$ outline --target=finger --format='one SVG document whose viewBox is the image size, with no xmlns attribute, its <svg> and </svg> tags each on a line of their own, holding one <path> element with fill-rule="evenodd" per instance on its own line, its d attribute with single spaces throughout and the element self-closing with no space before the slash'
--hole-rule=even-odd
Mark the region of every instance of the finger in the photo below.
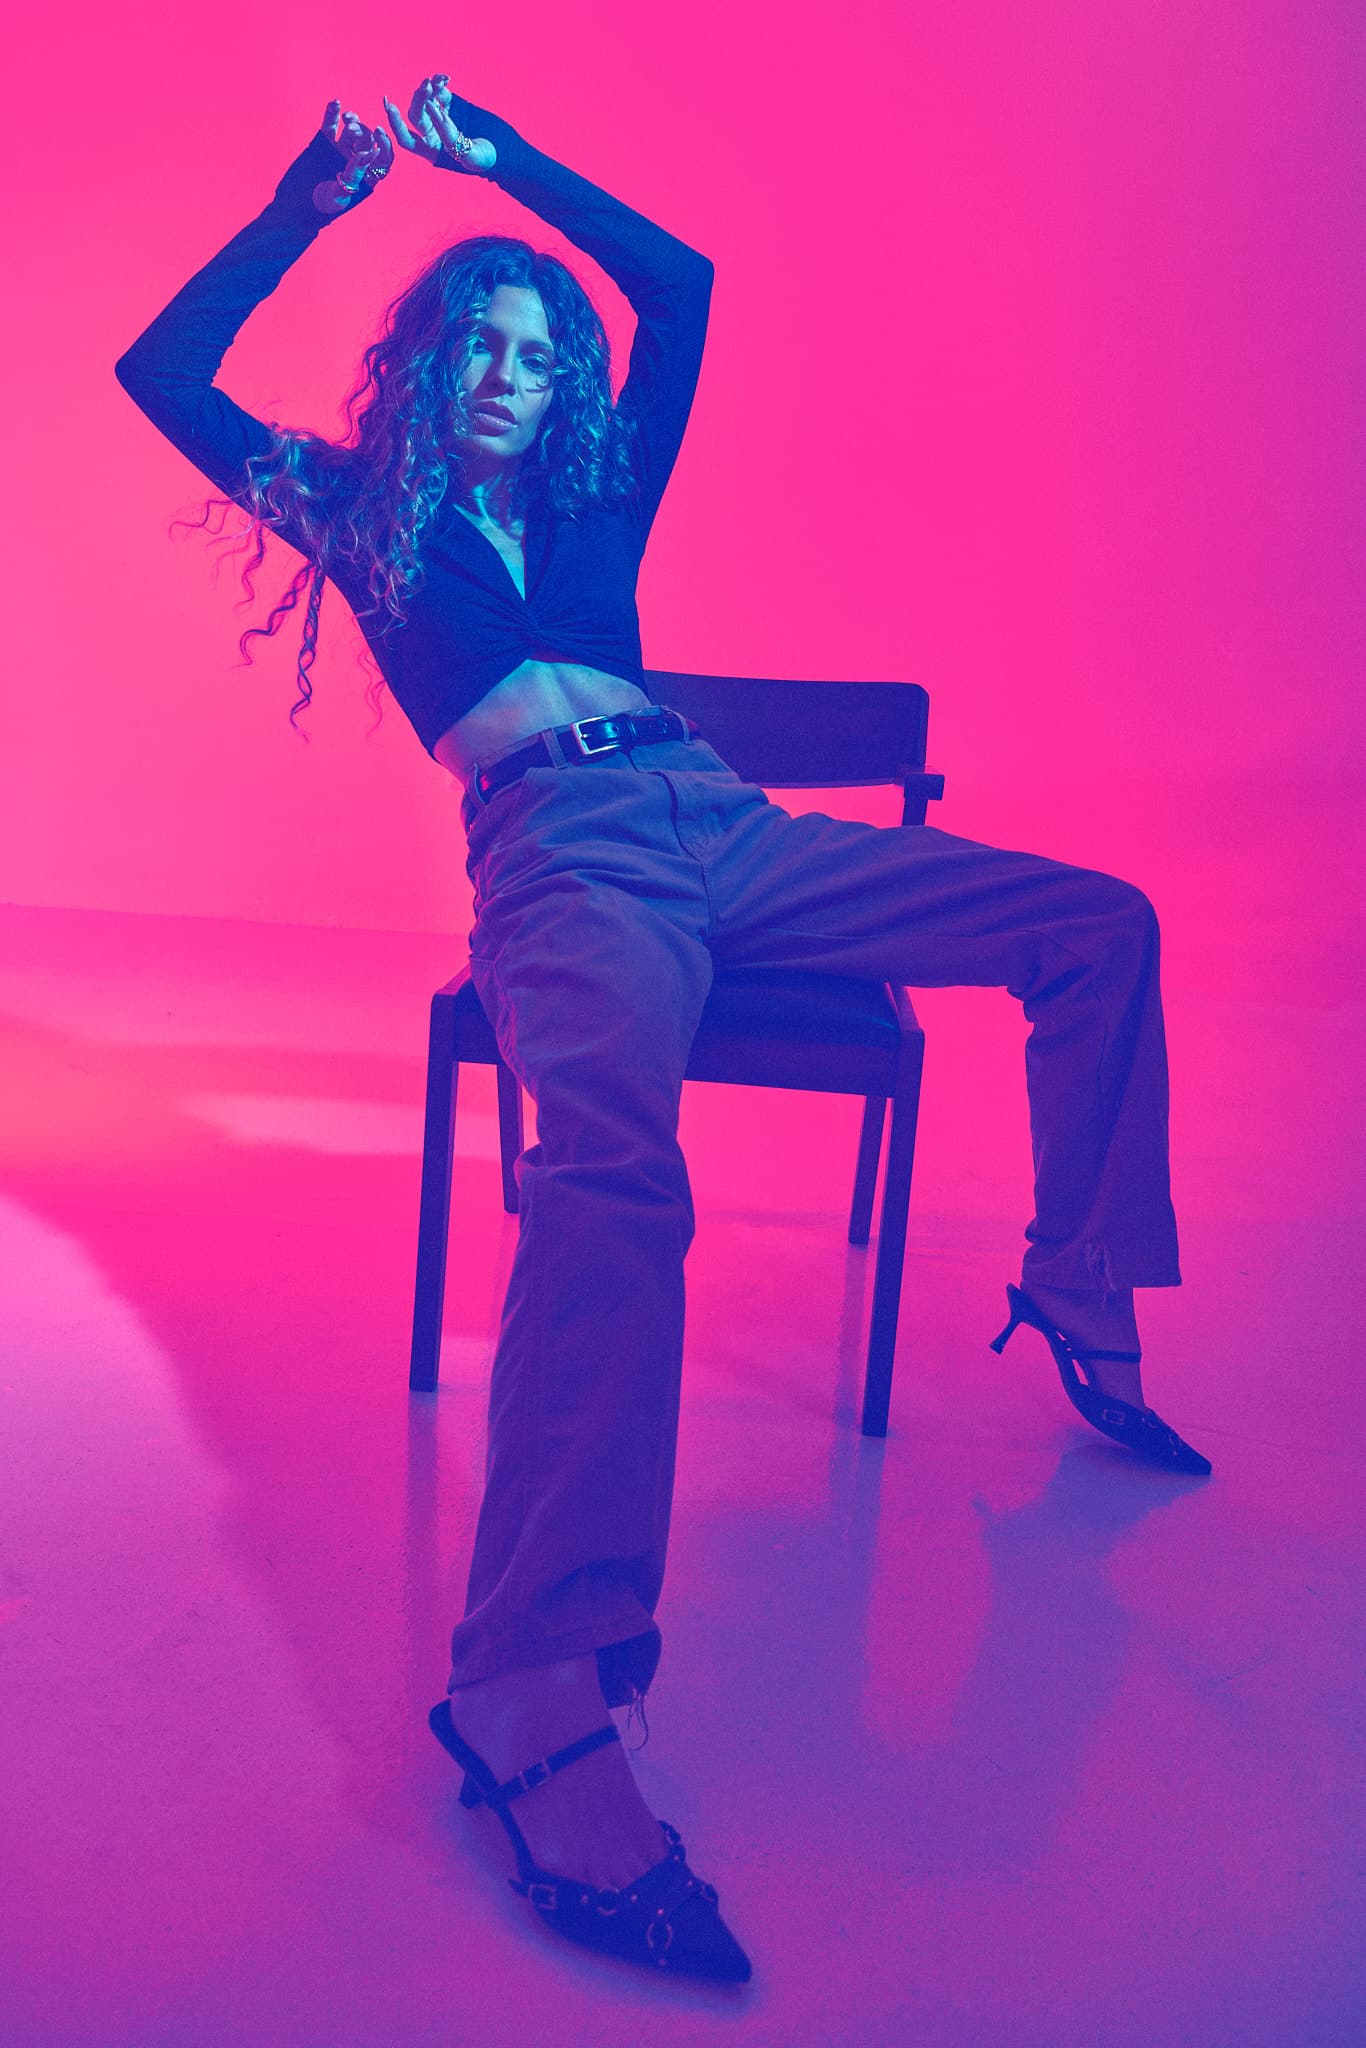
<svg viewBox="0 0 1366 2048">
<path fill-rule="evenodd" d="M 433 125 L 438 137 L 447 148 L 463 156 L 468 153 L 465 147 L 468 140 L 447 112 L 440 108 L 434 108 L 433 113 Z"/>
<path fill-rule="evenodd" d="M 420 120 L 424 111 L 429 112 L 439 105 L 434 79 L 427 79 L 423 83 L 414 94 L 413 110 L 409 117 Z"/>
<path fill-rule="evenodd" d="M 430 102 L 423 106 L 417 125 L 420 133 L 430 147 L 440 148 L 441 139 L 434 116 L 434 110 Z"/>
<path fill-rule="evenodd" d="M 398 143 L 405 149 L 416 152 L 420 147 L 418 139 L 412 133 L 395 103 L 385 97 L 383 101 L 391 128 Z"/>
<path fill-rule="evenodd" d="M 422 101 L 419 94 L 414 94 L 406 122 L 401 115 L 397 117 L 399 126 L 409 138 L 410 146 L 421 152 L 429 152 L 434 145 L 434 139 L 424 136 L 422 132 Z M 394 108 L 396 116 L 399 111 Z"/>
<path fill-rule="evenodd" d="M 340 100 L 333 99 L 328 102 L 324 112 L 319 132 L 327 134 L 330 139 L 335 139 L 337 116 L 340 110 Z"/>
</svg>

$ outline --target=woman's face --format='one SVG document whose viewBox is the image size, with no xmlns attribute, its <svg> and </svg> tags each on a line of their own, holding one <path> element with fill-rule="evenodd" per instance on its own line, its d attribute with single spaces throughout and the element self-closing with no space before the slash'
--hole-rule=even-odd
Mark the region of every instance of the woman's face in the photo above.
<svg viewBox="0 0 1366 2048">
<path fill-rule="evenodd" d="M 553 397 L 554 349 L 550 339 L 543 302 L 536 290 L 503 284 L 496 288 L 484 313 L 478 317 L 472 355 L 460 378 L 471 416 L 470 430 L 459 436 L 462 447 L 493 465 L 518 461 L 531 446 Z"/>
</svg>

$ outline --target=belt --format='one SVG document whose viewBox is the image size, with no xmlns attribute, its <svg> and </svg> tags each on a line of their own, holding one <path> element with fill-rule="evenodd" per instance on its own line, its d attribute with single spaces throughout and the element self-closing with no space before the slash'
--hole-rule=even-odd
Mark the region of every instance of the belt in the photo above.
<svg viewBox="0 0 1366 2048">
<path fill-rule="evenodd" d="M 634 747 L 666 741 L 690 741 L 701 729 L 685 715 L 663 706 L 651 713 L 598 716 L 537 733 L 529 742 L 485 767 L 476 766 L 467 788 L 479 803 L 486 804 L 495 793 L 519 779 L 529 768 L 539 765 L 568 766 Z"/>
</svg>

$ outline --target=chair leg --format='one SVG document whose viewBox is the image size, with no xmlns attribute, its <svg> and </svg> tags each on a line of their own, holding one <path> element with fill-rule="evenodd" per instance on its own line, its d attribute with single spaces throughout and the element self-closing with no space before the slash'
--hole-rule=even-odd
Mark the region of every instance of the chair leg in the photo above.
<svg viewBox="0 0 1366 2048">
<path fill-rule="evenodd" d="M 862 1415 L 862 1434 L 880 1437 L 886 1436 L 900 1298 L 924 1049 L 923 1034 L 915 1033 L 903 1040 L 892 1113 L 880 1219 Z"/>
<path fill-rule="evenodd" d="M 859 1143 L 848 1236 L 849 1244 L 864 1246 L 869 1242 L 873 1204 L 885 1116 L 886 1097 L 870 1095 L 865 1100 Z"/>
<path fill-rule="evenodd" d="M 519 1198 L 514 1166 L 524 1147 L 523 1108 L 522 1088 L 518 1079 L 503 1062 L 499 1060 L 496 1069 L 498 1116 L 503 1205 L 507 1214 L 518 1214 Z"/>
<path fill-rule="evenodd" d="M 415 1293 L 409 1385 L 414 1391 L 433 1391 L 437 1385 L 449 1231 L 454 1128 L 458 1082 L 454 1040 L 454 1004 L 447 1000 L 433 1000 L 430 1024 Z"/>
</svg>

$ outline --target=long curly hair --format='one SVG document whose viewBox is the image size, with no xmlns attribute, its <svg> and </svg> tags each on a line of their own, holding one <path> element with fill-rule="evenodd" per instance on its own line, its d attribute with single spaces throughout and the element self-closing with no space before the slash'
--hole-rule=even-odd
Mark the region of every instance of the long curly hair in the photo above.
<svg viewBox="0 0 1366 2048">
<path fill-rule="evenodd" d="M 254 576 L 265 558 L 265 535 L 290 521 L 292 544 L 305 554 L 305 561 L 264 625 L 248 628 L 237 643 L 246 666 L 250 639 L 272 636 L 309 587 L 290 723 L 307 740 L 295 719 L 311 700 L 321 598 L 327 578 L 341 559 L 364 568 L 371 601 L 357 619 L 388 611 L 381 640 L 406 621 L 406 601 L 425 582 L 421 540 L 462 466 L 458 436 L 470 418 L 461 375 L 470 362 L 481 319 L 500 284 L 536 290 L 542 301 L 555 354 L 555 399 L 517 474 L 519 511 L 538 501 L 571 518 L 594 504 L 619 501 L 635 492 L 627 424 L 614 409 L 610 380 L 610 349 L 602 321 L 580 283 L 562 262 L 519 239 L 485 234 L 450 245 L 386 308 L 380 338 L 365 350 L 360 374 L 345 402 L 347 438 L 341 443 L 271 423 L 272 446 L 264 455 L 247 458 L 247 481 L 235 498 L 209 498 L 201 520 L 172 522 L 202 530 L 214 505 L 222 509 L 215 540 L 233 503 L 248 516 L 230 553 L 256 545 L 241 574 L 246 593 L 235 609 L 255 599 Z M 383 676 L 365 649 L 375 677 L 366 694 L 379 721 Z"/>
</svg>

